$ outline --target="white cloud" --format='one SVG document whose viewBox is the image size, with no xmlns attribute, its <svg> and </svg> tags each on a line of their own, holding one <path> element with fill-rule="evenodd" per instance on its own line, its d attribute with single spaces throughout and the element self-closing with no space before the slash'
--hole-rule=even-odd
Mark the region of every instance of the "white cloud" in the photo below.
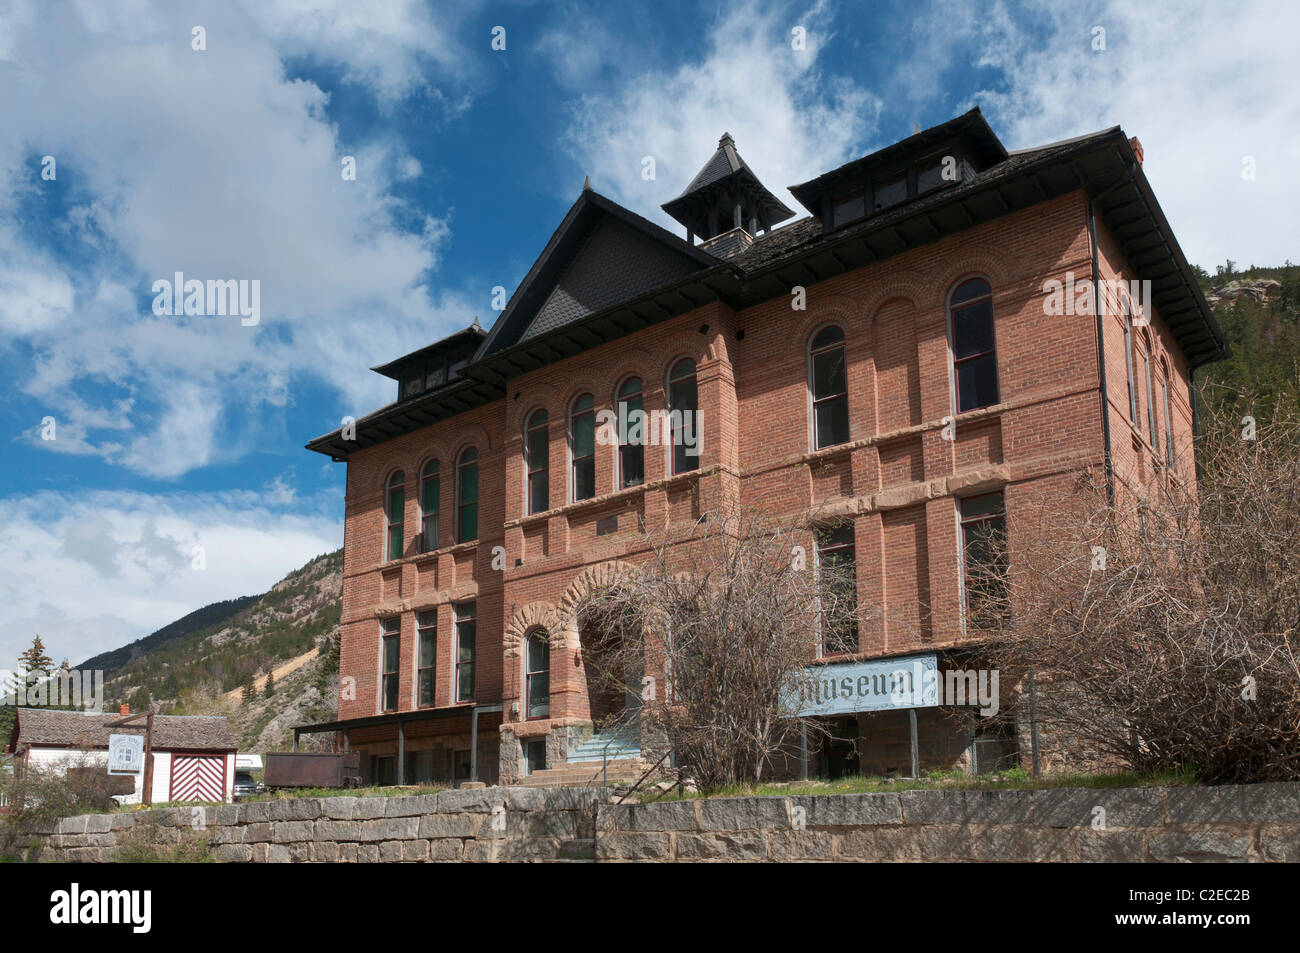
<svg viewBox="0 0 1300 953">
<path fill-rule="evenodd" d="M 818 65 L 819 55 L 831 35 L 832 20 L 824 4 L 809 10 L 783 5 L 761 8 L 753 2 L 734 6 L 708 26 L 709 50 L 700 62 L 639 74 L 621 81 L 612 92 L 585 95 L 575 108 L 567 138 L 570 148 L 597 190 L 677 231 L 679 227 L 657 207 L 680 193 L 713 153 L 723 132 L 730 132 L 741 155 L 767 187 L 797 212 L 801 209 L 785 189 L 860 154 L 882 107 L 879 97 L 845 77 L 832 75 Z M 806 50 L 793 50 L 791 29 L 802 25 L 806 32 Z M 642 180 L 642 159 L 655 157 L 656 180 Z"/>
<path fill-rule="evenodd" d="M 338 499 L 318 500 L 321 515 L 280 511 L 284 493 L 151 494 L 99 491 L 86 493 L 43 492 L 0 500 L 0 545 L 4 549 L 7 569 L 0 578 L 0 667 L 12 667 L 19 652 L 39 633 L 53 656 L 77 661 L 143 636 L 210 602 L 262 592 L 285 574 L 341 544 L 341 527 L 333 514 Z M 195 547 L 203 547 L 205 569 L 193 569 Z"/>
<path fill-rule="evenodd" d="M 358 3 L 351 0 L 244 0 L 246 10 L 287 55 L 308 57 L 343 67 L 345 78 L 373 89 L 385 102 L 419 93 L 450 99 L 428 80 L 430 75 L 455 76 L 463 84 L 473 60 L 464 56 L 458 34 L 464 19 L 478 4 L 431 4 L 415 0 L 387 0 L 383 3 Z M 488 48 L 485 33 L 483 47 Z"/>
<path fill-rule="evenodd" d="M 1240 264 L 1280 264 L 1300 252 L 1300 225 L 1290 211 L 1300 206 L 1300 180 L 1292 173 L 1300 159 L 1300 98 L 1293 94 L 1297 78 L 1294 37 L 1300 34 L 1300 6 L 1253 0 L 1227 8 L 1206 1 L 1134 3 L 1112 0 L 1069 6 L 1037 0 L 1011 11 L 1002 3 L 980 10 L 936 4 L 911 31 L 912 45 L 899 51 L 904 68 L 901 87 L 918 99 L 937 99 L 947 70 L 974 52 L 973 62 L 994 72 L 986 90 L 971 90 L 967 105 L 981 104 L 995 130 L 1012 149 L 1030 147 L 1118 125 L 1141 140 L 1146 154 L 1144 169 L 1188 259 L 1209 269 L 1230 257 Z M 1242 161 L 1254 156 L 1258 174 L 1255 181 L 1242 180 Z M 1105 50 L 1094 50 L 1094 27 L 1105 29 Z"/>
<path fill-rule="evenodd" d="M 445 76 L 459 98 L 465 86 L 454 37 L 423 4 L 249 3 L 253 19 L 236 7 L 212 4 L 199 14 L 144 0 L 125 7 L 87 3 L 36 16 L 21 2 L 0 15 L 5 67 L 0 78 L 0 307 L 1 351 L 23 340 L 30 352 L 21 387 L 50 407 L 78 440 L 45 446 L 55 451 L 96 452 L 146 475 L 173 479 L 202 464 L 238 456 L 269 427 L 281 426 L 294 375 L 320 375 L 362 413 L 391 398 L 384 380 L 356 371 L 469 322 L 470 306 L 452 296 L 432 298 L 424 286 L 450 236 L 450 215 L 407 209 L 389 189 L 422 171 L 401 142 L 386 136 L 344 144 L 327 113 L 328 99 L 313 83 L 286 79 L 282 58 L 311 53 L 382 99 L 437 92 L 432 83 Z M 261 287 L 261 325 L 243 328 L 236 317 L 155 317 L 146 310 L 151 283 L 179 271 L 192 278 L 258 279 Z M 32 157 L 48 153 L 57 157 L 59 182 L 77 201 L 53 229 L 94 251 L 80 254 L 76 270 L 62 267 L 29 242 L 18 208 L 45 184 Z M 196 17 L 207 30 L 207 51 L 191 50 L 189 30 Z M 357 180 L 342 180 L 340 158 L 357 156 Z"/>
</svg>

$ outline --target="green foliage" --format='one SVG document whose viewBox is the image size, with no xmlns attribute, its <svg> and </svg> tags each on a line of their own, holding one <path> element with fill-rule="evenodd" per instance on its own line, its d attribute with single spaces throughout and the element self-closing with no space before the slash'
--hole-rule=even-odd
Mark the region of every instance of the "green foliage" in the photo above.
<svg viewBox="0 0 1300 953">
<path fill-rule="evenodd" d="M 171 836 L 176 829 L 161 829 L 151 814 L 140 819 L 134 827 L 119 836 L 115 860 L 119 863 L 215 863 L 216 859 L 206 836 L 197 832 L 181 830 L 175 838 Z"/>
<path fill-rule="evenodd" d="M 1220 302 L 1214 311 L 1230 346 L 1231 356 L 1198 372 L 1198 400 L 1202 410 L 1216 416 L 1252 416 L 1261 423 L 1300 409 L 1300 266 L 1287 262 L 1283 267 L 1264 268 L 1252 266 L 1239 272 L 1232 261 L 1218 267 L 1215 279 L 1202 282 L 1205 290 L 1220 289 L 1230 281 L 1272 279 L 1281 283 L 1281 291 L 1264 305 L 1240 296 L 1235 303 Z"/>
<path fill-rule="evenodd" d="M 85 813 L 109 811 L 116 805 L 108 793 L 108 775 L 101 765 L 92 765 L 84 754 L 72 757 L 61 767 L 19 766 L 14 773 L 0 776 L 0 789 L 8 799 L 9 809 L 0 815 L 0 860 L 37 860 L 44 846 L 41 834 L 62 818 Z"/>
</svg>

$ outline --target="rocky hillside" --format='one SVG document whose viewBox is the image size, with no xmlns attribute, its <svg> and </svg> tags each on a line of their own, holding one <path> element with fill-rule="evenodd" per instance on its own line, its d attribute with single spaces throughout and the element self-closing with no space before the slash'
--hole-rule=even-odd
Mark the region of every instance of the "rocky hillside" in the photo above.
<svg viewBox="0 0 1300 953">
<path fill-rule="evenodd" d="M 1230 261 L 1211 276 L 1198 269 L 1201 284 L 1233 351 L 1230 359 L 1211 365 L 1196 373 L 1201 398 L 1211 409 L 1249 414 L 1262 421 L 1270 419 L 1275 409 L 1300 410 L 1300 266 L 1288 263 L 1280 267 L 1239 269 Z"/>
<path fill-rule="evenodd" d="M 241 749 L 260 752 L 289 746 L 293 724 L 333 719 L 337 710 L 336 683 L 342 561 L 342 550 L 315 559 L 284 578 L 262 597 L 255 597 L 238 611 L 202 628 L 159 641 L 142 652 L 119 651 L 108 655 L 124 659 L 124 664 L 106 674 L 106 701 L 112 706 L 128 701 L 136 712 L 148 706 L 161 713 L 228 715 L 240 737 Z M 267 674 L 277 671 L 281 673 L 267 685 Z"/>
</svg>

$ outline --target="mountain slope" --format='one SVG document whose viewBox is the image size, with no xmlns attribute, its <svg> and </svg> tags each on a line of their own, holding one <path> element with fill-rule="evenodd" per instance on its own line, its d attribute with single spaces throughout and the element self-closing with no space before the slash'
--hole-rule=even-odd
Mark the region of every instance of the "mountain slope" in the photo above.
<svg viewBox="0 0 1300 953">
<path fill-rule="evenodd" d="M 316 558 L 285 577 L 261 597 L 253 597 L 238 610 L 207 625 L 156 641 L 141 654 L 131 652 L 132 645 L 105 656 L 129 656 L 121 666 L 106 674 L 105 699 L 113 706 L 126 701 L 138 712 L 149 706 L 158 712 L 185 714 L 223 714 L 230 717 L 245 751 L 288 745 L 291 724 L 332 719 L 336 710 L 337 643 L 341 602 L 342 550 Z M 174 623 L 173 627 L 211 609 L 211 616 L 220 616 L 215 604 Z M 269 697 L 264 690 L 266 673 L 278 669 Z M 290 671 L 286 663 L 298 659 L 302 662 Z"/>
<path fill-rule="evenodd" d="M 209 604 L 124 647 L 100 654 L 89 659 L 77 666 L 78 670 L 103 670 L 108 677 L 132 661 L 172 641 L 195 633 L 221 623 L 260 599 L 261 595 L 253 595 Z"/>
</svg>

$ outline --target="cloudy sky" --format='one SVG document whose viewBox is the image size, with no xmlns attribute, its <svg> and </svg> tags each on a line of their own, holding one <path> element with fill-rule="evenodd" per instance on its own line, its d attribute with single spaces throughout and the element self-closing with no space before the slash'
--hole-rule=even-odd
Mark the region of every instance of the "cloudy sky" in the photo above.
<svg viewBox="0 0 1300 953">
<path fill-rule="evenodd" d="M 590 175 L 595 189 L 666 225 L 658 205 L 680 192 L 727 130 L 768 187 L 779 190 L 979 104 L 1009 148 L 1027 147 L 1119 124 L 1145 144 L 1146 170 L 1190 260 L 1203 266 L 1300 261 L 1300 102 L 1294 40 L 1300 33 L 1300 4 L 854 2 L 646 4 L 283 0 L 205 3 L 142 0 L 0 1 L 0 454 L 0 668 L 39 632 L 55 658 L 80 659 L 137 638 L 210 601 L 263 591 L 288 571 L 341 544 L 343 467 L 301 449 L 305 441 L 392 398 L 393 384 L 366 369 L 479 319 L 490 326 L 492 286 L 514 288 Z M 153 314 L 153 281 L 174 275 L 260 281 L 260 320 Z M 655 156 L 655 179 L 641 177 L 646 155 Z M 495 28 L 504 28 L 505 50 L 492 49 Z M 341 175 L 346 157 L 355 160 L 355 180 Z"/>
</svg>

